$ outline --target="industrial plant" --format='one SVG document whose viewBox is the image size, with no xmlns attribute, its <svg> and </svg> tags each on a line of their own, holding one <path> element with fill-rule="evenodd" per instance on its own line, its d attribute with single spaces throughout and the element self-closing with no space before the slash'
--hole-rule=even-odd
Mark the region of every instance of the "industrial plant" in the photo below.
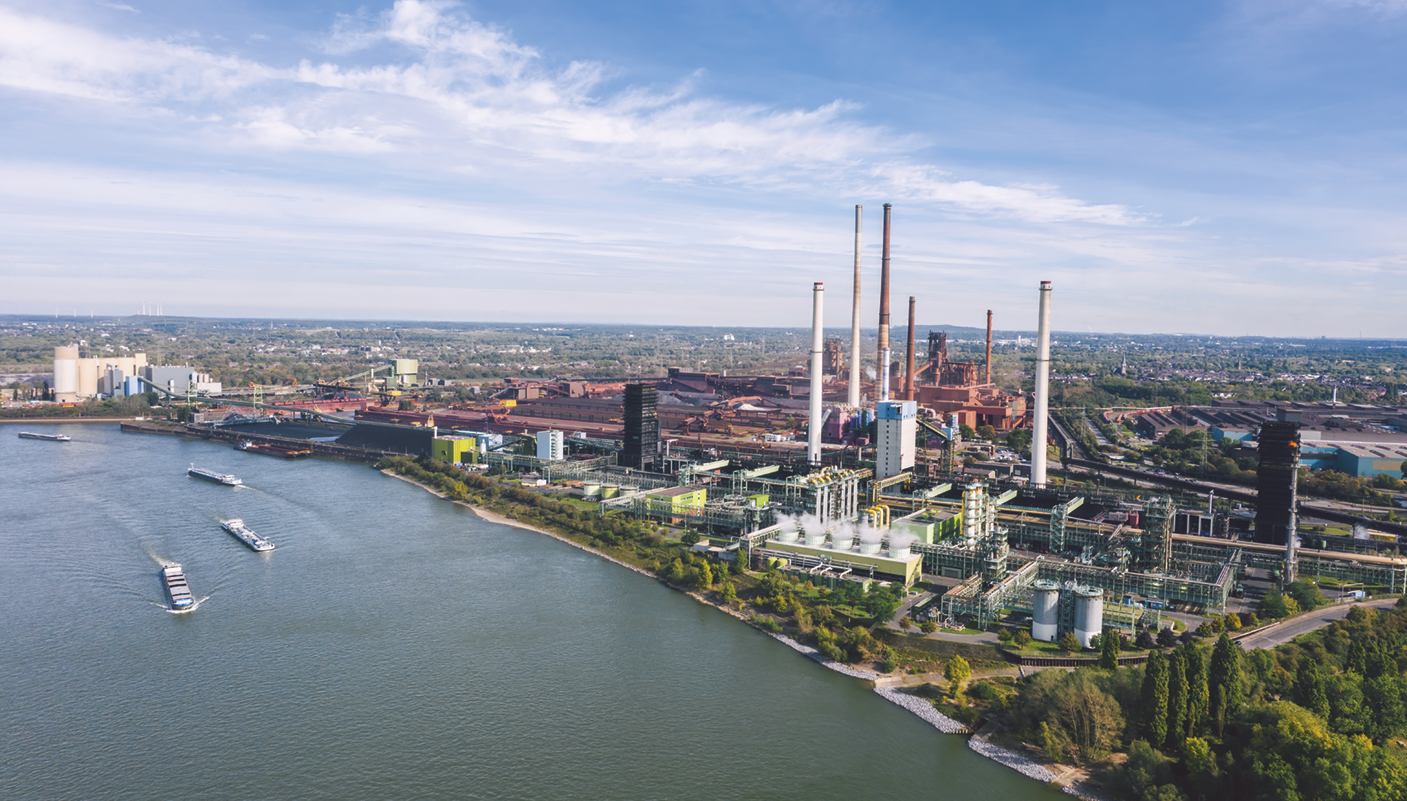
<svg viewBox="0 0 1407 801">
<path fill-rule="evenodd" d="M 788 571 L 822 587 L 847 582 L 925 583 L 937 591 L 919 613 L 949 626 L 983 629 L 1027 615 L 1032 638 L 1050 643 L 1069 633 L 1085 648 L 1100 632 L 1160 627 L 1166 609 L 1208 615 L 1224 613 L 1246 571 L 1263 571 L 1285 583 L 1300 575 L 1373 585 L 1398 593 L 1407 587 L 1407 561 L 1373 538 L 1301 537 L 1296 528 L 1299 422 L 1292 413 L 1261 424 L 1259 488 L 1238 527 L 1191 482 L 1096 487 L 1052 481 L 1051 461 L 1062 462 L 1072 439 L 1051 420 L 1052 282 L 1042 280 L 1031 298 L 1037 332 L 1031 396 L 999 387 L 992 379 L 992 312 L 987 310 L 985 360 L 952 360 L 944 331 L 917 342 L 915 318 L 921 295 L 909 296 L 904 358 L 892 353 L 890 312 L 892 205 L 884 204 L 875 361 L 866 365 L 861 347 L 861 207 L 856 206 L 850 342 L 825 338 L 823 281 L 811 285 L 812 325 L 807 364 L 784 375 L 738 375 L 671 368 L 664 377 L 625 381 L 521 380 L 474 388 L 475 399 L 438 408 L 419 401 L 429 383 L 414 360 L 399 359 L 386 366 L 308 388 L 315 397 L 299 399 L 229 390 L 219 397 L 201 387 L 198 374 L 154 374 L 141 353 L 125 361 L 80 359 L 75 347 L 55 353 L 56 390 L 63 397 L 123 388 L 229 407 L 226 419 L 207 419 L 211 431 L 291 412 L 333 433 L 309 438 L 329 456 L 363 452 L 415 454 L 531 478 L 532 485 L 567 488 L 605 513 L 625 514 L 666 530 L 695 532 L 760 568 Z M 1030 457 L 1006 475 L 973 474 L 959 460 L 964 430 L 979 426 L 1001 433 L 1030 428 Z"/>
</svg>

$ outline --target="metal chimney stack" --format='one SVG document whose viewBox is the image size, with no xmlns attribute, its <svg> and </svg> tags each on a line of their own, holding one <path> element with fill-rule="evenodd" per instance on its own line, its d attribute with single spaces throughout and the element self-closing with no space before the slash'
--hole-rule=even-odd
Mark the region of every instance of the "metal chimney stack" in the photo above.
<svg viewBox="0 0 1407 801">
<path fill-rule="evenodd" d="M 849 382 L 847 402 L 850 407 L 859 407 L 861 400 L 861 350 L 860 339 L 861 299 L 861 240 L 862 206 L 856 204 L 855 211 L 854 280 L 851 328 L 851 348 Z"/>
<path fill-rule="evenodd" d="M 991 384 L 991 366 L 992 332 L 993 314 L 992 310 L 987 310 L 987 329 L 986 344 L 985 367 L 985 379 L 984 383 Z"/>
<path fill-rule="evenodd" d="M 822 369 L 823 333 L 823 283 L 817 281 L 813 287 L 813 331 L 811 352 L 809 413 L 808 430 L 808 461 L 812 464 L 819 464 L 821 459 Z"/>
<path fill-rule="evenodd" d="M 915 400 L 915 306 L 916 298 L 910 295 L 908 309 L 907 357 L 904 400 Z"/>
<path fill-rule="evenodd" d="M 1047 478 L 1047 455 L 1050 360 L 1050 307 L 1051 281 L 1041 281 L 1040 287 L 1035 390 L 1034 430 L 1032 440 L 1031 481 L 1032 486 L 1045 486 Z"/>
<path fill-rule="evenodd" d="M 879 368 L 877 375 L 879 401 L 889 401 L 890 329 L 889 292 L 890 282 L 890 247 L 891 213 L 892 204 L 886 203 L 883 207 L 883 229 L 881 293 L 879 312 L 879 334 L 878 352 Z"/>
</svg>

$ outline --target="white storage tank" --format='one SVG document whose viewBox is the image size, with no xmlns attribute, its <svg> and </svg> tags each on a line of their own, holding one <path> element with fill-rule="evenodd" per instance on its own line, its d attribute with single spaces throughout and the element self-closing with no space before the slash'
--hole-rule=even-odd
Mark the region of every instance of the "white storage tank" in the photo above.
<svg viewBox="0 0 1407 801">
<path fill-rule="evenodd" d="M 598 482 L 585 482 L 583 485 L 583 496 L 588 498 L 593 497 L 600 497 L 601 493 L 601 484 Z"/>
<path fill-rule="evenodd" d="M 854 540 L 854 536 L 852 532 L 844 531 L 837 529 L 831 533 L 832 542 L 831 549 L 841 551 L 849 551 L 853 545 Z"/>
<path fill-rule="evenodd" d="M 890 541 L 889 558 L 899 560 L 906 560 L 910 558 L 911 554 L 911 544 L 914 538 L 910 535 L 902 534 L 891 535 Z"/>
<path fill-rule="evenodd" d="M 1080 587 L 1075 590 L 1074 619 L 1074 633 L 1083 648 L 1091 648 L 1090 640 L 1093 636 L 1102 633 L 1103 603 L 1103 590 L 1096 587 Z"/>
<path fill-rule="evenodd" d="M 1058 583 L 1050 580 L 1037 580 L 1033 586 L 1033 609 L 1031 634 L 1033 639 L 1045 642 L 1055 642 L 1058 636 L 1059 604 L 1060 587 Z"/>
<path fill-rule="evenodd" d="M 823 547 L 826 540 L 826 533 L 822 530 L 818 528 L 814 531 L 809 529 L 805 531 L 804 540 L 806 546 L 811 547 Z"/>
<path fill-rule="evenodd" d="M 866 555 L 876 555 L 880 553 L 881 547 L 881 540 L 868 541 L 861 539 L 859 547 L 859 553 Z"/>
<path fill-rule="evenodd" d="M 794 523 L 785 523 L 778 533 L 777 540 L 781 542 L 797 542 L 801 534 Z"/>
</svg>

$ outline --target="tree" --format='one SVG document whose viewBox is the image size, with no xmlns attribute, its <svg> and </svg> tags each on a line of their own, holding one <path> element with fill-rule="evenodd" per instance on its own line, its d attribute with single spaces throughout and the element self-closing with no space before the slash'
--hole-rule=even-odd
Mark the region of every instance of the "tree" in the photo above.
<svg viewBox="0 0 1407 801">
<path fill-rule="evenodd" d="M 1032 636 L 1025 628 L 1017 630 L 1013 637 L 1013 643 L 1018 649 L 1023 649 L 1031 643 Z"/>
<path fill-rule="evenodd" d="M 906 631 L 914 626 L 910 616 L 904 615 L 899 622 L 899 626 Z"/>
<path fill-rule="evenodd" d="M 1058 687 L 1052 698 L 1053 716 L 1069 736 L 1073 745 L 1078 749 L 1081 759 L 1086 761 L 1099 759 L 1115 744 L 1123 728 L 1123 716 L 1115 700 L 1097 686 L 1087 670 L 1078 670 Z"/>
<path fill-rule="evenodd" d="M 976 430 L 977 435 L 988 441 L 994 440 L 996 432 L 994 427 L 988 424 L 985 424 L 978 427 Z"/>
<path fill-rule="evenodd" d="M 959 433 L 964 441 L 975 439 L 976 433 L 973 428 L 964 423 L 959 425 Z"/>
<path fill-rule="evenodd" d="M 1067 632 L 1061 636 L 1058 641 L 1059 648 L 1068 653 L 1072 653 L 1082 650 L 1079 640 L 1071 632 Z"/>
<path fill-rule="evenodd" d="M 1245 699 L 1245 683 L 1241 665 L 1241 648 L 1234 643 L 1227 634 L 1223 633 L 1214 647 L 1208 674 L 1209 692 L 1209 716 L 1218 737 L 1222 735 L 1225 723 L 1239 713 Z"/>
<path fill-rule="evenodd" d="M 919 627 L 922 632 L 926 634 L 930 634 L 936 632 L 937 628 L 937 624 L 931 620 L 926 620 L 921 623 Z"/>
<path fill-rule="evenodd" d="M 1064 757 L 1064 743 L 1057 733 L 1048 723 L 1043 721 L 1040 725 L 1040 738 L 1042 747 L 1051 761 L 1060 762 Z"/>
<path fill-rule="evenodd" d="M 1150 653 L 1146 663 L 1141 695 L 1142 719 L 1142 731 L 1149 742 L 1163 743 L 1166 739 L 1169 692 L 1168 660 L 1163 653 L 1155 651 Z"/>
<path fill-rule="evenodd" d="M 1100 667 L 1107 670 L 1117 670 L 1119 666 L 1120 643 L 1121 639 L 1119 633 L 1112 631 L 1107 631 L 1103 636 L 1101 646 Z"/>
<path fill-rule="evenodd" d="M 1183 645 L 1185 673 L 1188 687 L 1187 706 L 1185 725 L 1186 736 L 1191 737 L 1196 736 L 1202 729 L 1208 711 L 1209 695 L 1207 664 L 1200 650 L 1193 644 Z"/>
<path fill-rule="evenodd" d="M 724 582 L 722 586 L 720 597 L 723 602 L 731 607 L 737 600 L 737 596 L 735 586 L 732 582 Z"/>
<path fill-rule="evenodd" d="M 1301 707 L 1321 718 L 1327 720 L 1330 713 L 1330 707 L 1323 680 L 1316 663 L 1307 657 L 1301 664 L 1297 672 L 1293 693 L 1294 700 Z"/>
<path fill-rule="evenodd" d="M 1289 585 L 1286 593 L 1295 600 L 1301 610 L 1306 611 L 1311 611 L 1327 604 L 1328 602 L 1317 585 L 1305 580 L 1298 580 Z"/>
<path fill-rule="evenodd" d="M 1182 742 L 1185 738 L 1186 711 L 1188 702 L 1188 687 L 1182 650 L 1178 649 L 1171 652 L 1168 657 L 1169 676 L 1168 709 L 1166 718 L 1167 722 L 1167 744 L 1170 750 L 1180 750 Z"/>
<path fill-rule="evenodd" d="M 963 683 L 971 677 L 971 666 L 962 656 L 956 655 L 948 660 L 944 670 L 944 678 L 950 682 L 950 693 L 956 698 L 961 695 Z"/>
</svg>

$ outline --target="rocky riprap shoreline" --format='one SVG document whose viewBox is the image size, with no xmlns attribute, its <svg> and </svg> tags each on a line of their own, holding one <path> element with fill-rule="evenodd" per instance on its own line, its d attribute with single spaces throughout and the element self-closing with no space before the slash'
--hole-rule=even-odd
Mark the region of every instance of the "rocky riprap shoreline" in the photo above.
<svg viewBox="0 0 1407 801">
<path fill-rule="evenodd" d="M 855 678 L 872 681 L 880 678 L 879 674 L 869 671 L 850 667 L 829 658 L 813 647 L 805 645 L 785 635 L 773 635 L 777 640 L 823 665 L 835 671 Z"/>
<path fill-rule="evenodd" d="M 928 700 L 889 688 L 876 688 L 875 692 L 886 699 L 908 710 L 944 733 L 955 734 L 967 733 L 967 729 L 964 725 L 941 713 Z"/>
<path fill-rule="evenodd" d="M 973 737 L 968 740 L 968 747 L 986 757 L 1002 764 L 1030 778 L 1043 782 L 1049 782 L 1055 780 L 1055 774 L 1047 768 L 1027 758 L 1016 753 L 992 744 L 979 737 Z"/>
</svg>

